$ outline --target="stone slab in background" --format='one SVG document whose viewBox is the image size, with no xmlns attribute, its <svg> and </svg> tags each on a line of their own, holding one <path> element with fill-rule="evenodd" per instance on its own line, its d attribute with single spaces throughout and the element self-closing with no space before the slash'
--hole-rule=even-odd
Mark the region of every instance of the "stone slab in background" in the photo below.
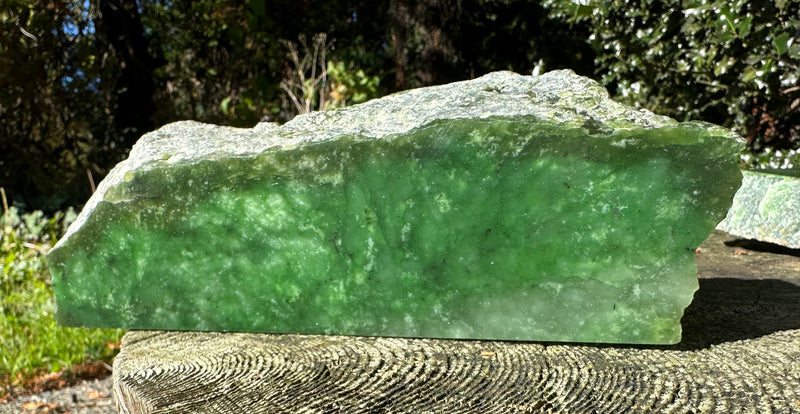
<svg viewBox="0 0 800 414">
<path fill-rule="evenodd" d="M 787 170 L 760 170 L 744 171 L 743 182 L 726 217 L 716 228 L 732 234 L 746 238 L 777 244 L 796 249 L 800 248 L 800 169 Z"/>
<path fill-rule="evenodd" d="M 140 139 L 127 159 L 110 173 L 49 257 L 61 324 L 155 329 L 596 342 L 673 343 L 680 339 L 680 318 L 698 286 L 693 253 L 726 212 L 742 177 L 736 165 L 742 141 L 726 130 L 704 123 L 682 123 L 615 103 L 599 84 L 568 71 L 556 71 L 535 78 L 502 71 L 469 81 L 405 92 L 344 109 L 301 116 L 282 126 L 262 124 L 252 129 L 233 129 L 187 122 L 168 125 Z"/>
</svg>

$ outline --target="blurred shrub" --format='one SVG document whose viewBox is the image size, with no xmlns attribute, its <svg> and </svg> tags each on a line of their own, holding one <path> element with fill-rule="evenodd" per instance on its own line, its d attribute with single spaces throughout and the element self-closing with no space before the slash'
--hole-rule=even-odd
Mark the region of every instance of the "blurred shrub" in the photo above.
<svg viewBox="0 0 800 414">
<path fill-rule="evenodd" d="M 639 1 L 627 0 L 599 1 L 547 0 L 545 4 L 552 14 L 577 25 L 588 25 L 591 30 L 590 42 L 597 55 L 597 71 L 603 83 L 622 100 L 680 120 L 697 119 L 717 123 L 736 130 L 748 140 L 749 149 L 756 155 L 748 159 L 754 163 L 764 162 L 764 157 L 756 156 L 769 146 L 777 150 L 797 148 L 800 143 L 800 2 L 785 0 L 651 0 Z"/>
<path fill-rule="evenodd" d="M 74 365 L 94 361 L 110 361 L 117 352 L 118 342 L 124 332 L 120 330 L 102 329 L 69 328 L 58 325 L 54 320 L 55 304 L 50 275 L 43 257 L 76 217 L 75 212 L 71 209 L 48 216 L 39 211 L 21 213 L 15 206 L 8 206 L 4 191 L 0 187 L 0 197 L 3 203 L 0 213 L 0 263 L 2 270 L 0 277 L 0 398 L 35 375 L 47 372 L 69 372 Z"/>
<path fill-rule="evenodd" d="M 154 119 L 156 126 L 183 119 L 243 127 L 252 126 L 264 117 L 273 117 L 278 110 L 278 83 L 281 78 L 284 51 L 274 30 L 257 15 L 253 7 L 260 5 L 263 14 L 264 1 L 195 0 L 157 1 L 140 1 L 141 17 L 150 54 L 162 64 L 152 72 L 157 86 L 154 98 L 157 104 Z"/>
<path fill-rule="evenodd" d="M 356 69 L 354 62 L 346 63 L 328 59 L 329 53 L 333 51 L 333 41 L 328 41 L 326 33 L 317 33 L 309 44 L 304 35 L 300 35 L 297 42 L 284 41 L 292 65 L 284 72 L 284 76 L 279 85 L 284 93 L 280 116 L 287 121 L 298 114 L 303 114 L 318 110 L 338 108 L 367 101 L 382 94 L 379 90 L 380 77 L 366 75 L 363 69 Z"/>
<path fill-rule="evenodd" d="M 314 64 L 305 79 L 290 88 L 303 110 L 345 105 L 400 90 L 467 79 L 505 69 L 529 74 L 534 65 L 543 70 L 570 68 L 580 75 L 596 75 L 620 100 L 680 119 L 702 119 L 734 128 L 749 140 L 753 163 L 759 163 L 767 147 L 775 153 L 800 146 L 800 2 L 787 0 L 544 0 L 497 0 L 472 2 L 437 0 L 331 0 L 324 2 L 285 0 L 103 0 L 6 0 L 0 3 L 0 146 L 0 182 L 15 205 L 51 212 L 84 202 L 98 182 L 142 134 L 168 122 L 185 119 L 245 127 L 262 120 L 286 121 L 299 111 L 280 84 L 301 79 L 282 39 L 297 39 L 300 34 L 327 33 L 326 57 Z"/>
<path fill-rule="evenodd" d="M 327 64 L 327 72 L 330 79 L 330 86 L 328 108 L 334 108 L 343 107 L 350 104 L 356 104 L 361 103 L 373 98 L 380 96 L 379 85 L 381 79 L 377 76 L 368 76 L 363 70 L 355 68 L 352 63 L 337 62 L 329 61 Z"/>
<path fill-rule="evenodd" d="M 757 153 L 747 153 L 742 156 L 743 162 L 747 165 L 759 168 L 772 169 L 779 169 L 800 168 L 800 149 L 775 149 L 771 147 L 767 147 Z"/>
</svg>

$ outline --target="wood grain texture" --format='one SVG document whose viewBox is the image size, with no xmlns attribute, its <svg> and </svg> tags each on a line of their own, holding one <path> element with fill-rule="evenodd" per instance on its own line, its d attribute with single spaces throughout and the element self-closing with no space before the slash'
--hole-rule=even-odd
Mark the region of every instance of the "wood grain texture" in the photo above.
<svg viewBox="0 0 800 414">
<path fill-rule="evenodd" d="M 742 249 L 731 236 L 716 232 L 697 252 L 701 286 L 683 319 L 684 341 L 670 347 L 443 340 L 423 339 L 184 332 L 128 332 L 114 364 L 114 390 L 120 413 L 472 413 L 557 412 L 573 413 L 684 412 L 717 413 L 741 412 L 764 413 L 800 412 L 800 257 L 791 252 L 780 254 Z"/>
</svg>

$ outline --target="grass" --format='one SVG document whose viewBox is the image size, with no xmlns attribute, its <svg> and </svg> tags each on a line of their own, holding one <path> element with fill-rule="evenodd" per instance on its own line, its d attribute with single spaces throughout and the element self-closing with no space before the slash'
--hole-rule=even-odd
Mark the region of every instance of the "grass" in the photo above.
<svg viewBox="0 0 800 414">
<path fill-rule="evenodd" d="M 94 362 L 107 366 L 116 354 L 124 331 L 113 329 L 68 328 L 58 325 L 54 319 L 55 303 L 50 274 L 47 268 L 44 256 L 76 215 L 72 210 L 47 217 L 40 211 L 22 213 L 15 207 L 8 206 L 1 188 L 3 214 L 0 218 L 0 261 L 2 265 L 2 277 L 0 281 L 0 394 L 0 400 L 35 382 L 36 377 L 53 378 L 53 373 L 65 378 L 78 375 Z"/>
</svg>

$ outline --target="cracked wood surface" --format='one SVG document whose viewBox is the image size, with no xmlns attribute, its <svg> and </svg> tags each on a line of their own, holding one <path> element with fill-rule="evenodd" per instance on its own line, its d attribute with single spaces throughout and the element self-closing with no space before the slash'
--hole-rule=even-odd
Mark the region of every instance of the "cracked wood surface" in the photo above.
<svg viewBox="0 0 800 414">
<path fill-rule="evenodd" d="M 683 342 L 674 346 L 642 346 L 388 338 L 221 333 L 128 331 L 114 365 L 114 391 L 120 413 L 297 413 L 421 413 L 425 412 L 470 413 L 559 412 L 571 413 L 682 412 L 724 413 L 733 412 L 800 412 L 800 251 L 740 240 L 717 231 L 696 251 L 701 286 L 683 318 Z"/>
</svg>

